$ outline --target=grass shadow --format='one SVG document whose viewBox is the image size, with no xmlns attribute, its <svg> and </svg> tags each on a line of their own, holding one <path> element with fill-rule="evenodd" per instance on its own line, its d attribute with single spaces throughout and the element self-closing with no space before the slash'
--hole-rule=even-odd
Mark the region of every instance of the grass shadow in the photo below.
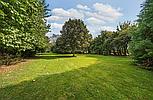
<svg viewBox="0 0 153 100">
<path fill-rule="evenodd" d="M 32 80 L 26 81 L 24 81 L 20 83 L 15 85 L 11 85 L 3 88 L 0 88 L 0 99 L 3 100 L 82 100 L 80 99 L 84 97 L 83 96 L 81 93 L 86 94 L 87 92 L 85 88 L 83 88 L 81 89 L 80 85 L 87 85 L 89 84 L 85 82 L 88 80 L 82 80 L 81 77 L 83 77 L 87 74 L 86 71 L 89 68 L 81 68 L 72 71 L 56 74 L 47 75 L 43 75 Z M 80 90 L 81 91 L 76 90 L 80 88 Z M 80 82 L 80 78 L 81 80 L 81 84 Z M 78 94 L 74 94 L 77 93 L 78 91 Z M 90 78 L 89 80 L 91 80 Z M 77 87 L 74 87 L 75 86 Z"/>
</svg>

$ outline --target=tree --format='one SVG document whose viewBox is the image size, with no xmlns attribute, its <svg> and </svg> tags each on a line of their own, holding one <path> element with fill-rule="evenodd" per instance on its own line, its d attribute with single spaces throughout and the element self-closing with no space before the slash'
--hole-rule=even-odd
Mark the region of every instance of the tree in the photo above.
<svg viewBox="0 0 153 100">
<path fill-rule="evenodd" d="M 47 39 L 45 35 L 48 31 L 49 26 L 47 24 L 46 26 L 45 17 L 47 17 L 49 15 L 46 8 L 48 6 L 45 6 L 44 0 L 0 0 L 0 44 L 0 56 L 12 56 L 16 57 L 17 56 L 21 57 L 26 56 L 30 56 L 36 53 L 38 50 L 43 49 L 47 46 Z"/>
<path fill-rule="evenodd" d="M 86 51 L 87 48 L 89 47 L 92 36 L 91 35 L 86 27 L 86 26 L 82 20 L 78 19 L 68 19 L 70 20 L 66 21 L 63 27 L 61 32 L 61 36 L 58 38 L 56 43 L 57 45 L 56 44 L 57 49 L 63 51 L 67 52 L 71 52 L 73 55 L 74 57 L 75 55 L 75 53 L 79 51 L 83 52 Z"/>
<path fill-rule="evenodd" d="M 131 52 L 135 61 L 139 64 L 149 67 L 153 67 L 153 26 L 152 28 L 153 24 L 153 0 L 146 0 L 142 5 L 142 9 L 138 17 L 139 17 L 138 21 L 137 21 L 138 23 L 138 27 L 136 31 L 134 32 L 133 32 L 132 36 L 132 40 L 130 48 L 131 48 Z"/>
<path fill-rule="evenodd" d="M 116 50 L 118 54 L 117 55 L 123 56 L 127 56 L 125 55 L 129 54 L 128 49 L 129 43 L 131 40 L 131 32 L 133 32 L 133 28 L 135 27 L 135 24 L 131 24 L 131 22 L 127 21 L 126 22 L 120 23 L 118 27 L 117 25 L 117 30 L 115 36 L 114 35 L 114 40 L 112 42 L 114 48 L 115 46 L 117 47 L 113 49 L 117 49 Z M 117 54 L 113 54 L 115 55 Z"/>
</svg>

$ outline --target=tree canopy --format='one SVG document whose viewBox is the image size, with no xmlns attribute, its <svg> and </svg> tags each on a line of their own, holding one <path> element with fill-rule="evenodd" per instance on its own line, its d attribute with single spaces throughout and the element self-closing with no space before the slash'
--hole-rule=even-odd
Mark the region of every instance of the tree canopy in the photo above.
<svg viewBox="0 0 153 100">
<path fill-rule="evenodd" d="M 78 19 L 68 19 L 70 20 L 66 21 L 61 31 L 61 36 L 57 39 L 56 44 L 56 48 L 57 52 L 64 52 L 62 53 L 66 52 L 73 53 L 73 57 L 75 53 L 79 51 L 82 52 L 88 52 L 88 47 L 90 46 L 91 38 L 92 40 L 92 36 L 93 35 L 89 34 L 88 28 L 87 30 L 86 26 L 82 20 Z"/>
<path fill-rule="evenodd" d="M 45 17 L 47 17 L 51 14 L 49 14 L 49 10 L 47 9 L 48 5 L 45 4 L 45 0 L 0 0 L 0 45 L 0 60 L 2 56 L 3 57 L 15 57 L 19 56 L 20 57 L 31 56 L 35 54 L 36 52 L 41 50 L 45 48 L 47 45 L 48 40 L 46 36 L 45 35 L 48 31 L 49 30 L 49 26 L 46 24 Z M 3 59 L 8 59 L 6 58 L 5 58 Z"/>
<path fill-rule="evenodd" d="M 116 32 L 108 31 L 101 31 L 101 35 L 100 35 L 94 39 L 92 43 L 90 48 L 93 53 L 101 54 L 106 55 L 124 56 L 128 55 L 129 54 L 128 49 L 128 44 L 131 39 L 130 33 L 131 33 L 133 25 L 129 22 L 123 22 L 125 23 L 121 23 L 118 27 L 117 25 L 117 30 Z"/>
<path fill-rule="evenodd" d="M 130 49 L 131 47 L 131 52 L 136 62 L 145 66 L 149 67 L 153 66 L 153 0 L 146 0 L 144 4 L 142 5 L 142 9 L 138 17 L 139 17 L 138 22 L 137 20 L 138 24 L 138 27 L 136 31 L 134 33 L 133 31 L 132 38 L 131 46 Z"/>
</svg>

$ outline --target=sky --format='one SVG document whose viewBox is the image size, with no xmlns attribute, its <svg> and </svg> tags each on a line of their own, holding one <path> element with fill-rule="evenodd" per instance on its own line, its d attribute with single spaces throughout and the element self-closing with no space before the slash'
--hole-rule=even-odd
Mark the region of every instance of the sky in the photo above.
<svg viewBox="0 0 153 100">
<path fill-rule="evenodd" d="M 118 24 L 125 21 L 129 21 L 133 22 L 137 19 L 137 15 L 138 15 L 141 9 L 140 7 L 144 0 L 46 0 L 46 3 L 49 4 L 49 9 L 51 9 L 51 12 L 52 16 L 48 17 L 47 20 L 50 25 L 51 23 L 51 32 L 47 33 L 48 36 L 50 36 L 53 34 L 60 34 L 60 30 L 61 30 L 64 23 L 66 21 L 70 18 L 81 19 L 82 19 L 87 26 L 88 29 L 93 36 L 97 36 L 102 30 L 115 31 Z"/>
</svg>

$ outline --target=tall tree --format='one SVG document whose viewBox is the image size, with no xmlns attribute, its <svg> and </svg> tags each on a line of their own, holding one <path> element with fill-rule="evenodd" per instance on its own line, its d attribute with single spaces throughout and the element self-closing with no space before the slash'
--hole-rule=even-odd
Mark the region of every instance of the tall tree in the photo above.
<svg viewBox="0 0 153 100">
<path fill-rule="evenodd" d="M 132 42 L 130 48 L 131 48 L 131 52 L 136 62 L 145 66 L 149 67 L 153 67 L 153 0 L 146 0 L 142 5 L 142 9 L 138 17 L 139 17 L 138 22 L 138 27 L 136 31 L 131 35 L 133 35 L 132 38 Z"/>
<path fill-rule="evenodd" d="M 25 56 L 29 51 L 32 52 L 27 54 L 30 55 L 33 53 L 36 53 L 37 50 L 45 48 L 47 43 L 47 39 L 45 35 L 48 31 L 49 26 L 46 25 L 45 19 L 48 15 L 46 7 L 44 3 L 44 0 L 0 0 L 0 44 L 0 55 L 4 56 L 2 55 Z"/>
<path fill-rule="evenodd" d="M 57 47 L 57 48 L 62 49 L 60 48 L 64 49 L 64 51 L 70 52 L 74 55 L 72 56 L 75 56 L 76 51 L 80 50 L 82 51 L 87 49 L 85 48 L 88 48 L 90 44 L 91 36 L 89 33 L 88 28 L 87 30 L 86 26 L 82 20 L 78 19 L 68 19 L 70 20 L 66 21 L 62 29 L 61 33 L 61 37 L 57 40 L 57 44 L 61 46 Z M 58 43 L 58 41 L 61 41 L 61 43 Z"/>
</svg>

